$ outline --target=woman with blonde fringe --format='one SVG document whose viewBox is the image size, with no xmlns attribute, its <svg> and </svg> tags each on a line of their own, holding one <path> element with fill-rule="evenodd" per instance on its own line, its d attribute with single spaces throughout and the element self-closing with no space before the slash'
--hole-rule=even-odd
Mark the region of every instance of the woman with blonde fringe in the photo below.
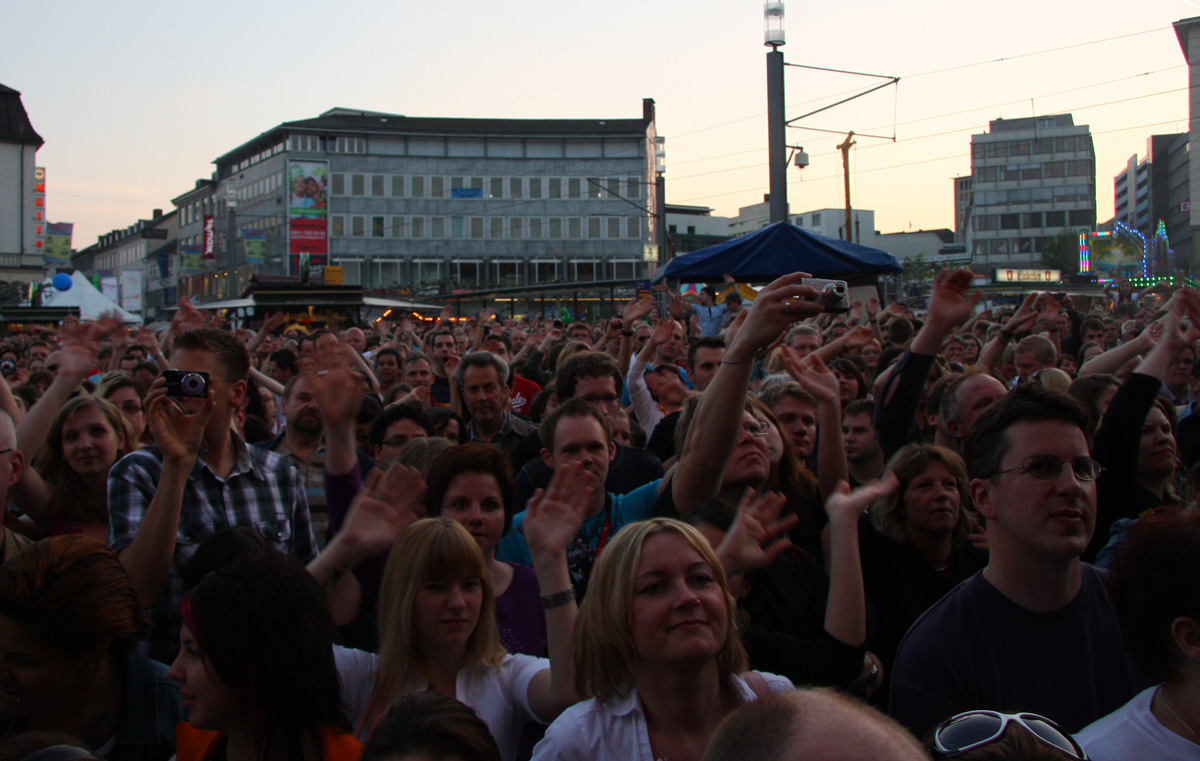
<svg viewBox="0 0 1200 761">
<path fill-rule="evenodd" d="M 357 732 L 364 739 L 395 700 L 404 695 L 427 691 L 453 698 L 473 708 L 493 733 L 505 761 L 513 761 L 523 727 L 530 721 L 549 723 L 565 708 L 577 701 L 570 648 L 577 608 L 566 562 L 566 549 L 582 522 L 592 490 L 599 487 L 594 476 L 575 463 L 560 467 L 546 492 L 535 494 L 526 507 L 525 538 L 532 555 L 546 617 L 549 659 L 507 654 L 501 645 L 495 621 L 495 601 L 487 565 L 475 539 L 461 524 L 447 518 L 420 519 L 404 531 L 393 548 L 384 572 L 379 615 L 380 655 L 351 650 L 337 653 L 347 710 L 358 717 Z"/>
</svg>

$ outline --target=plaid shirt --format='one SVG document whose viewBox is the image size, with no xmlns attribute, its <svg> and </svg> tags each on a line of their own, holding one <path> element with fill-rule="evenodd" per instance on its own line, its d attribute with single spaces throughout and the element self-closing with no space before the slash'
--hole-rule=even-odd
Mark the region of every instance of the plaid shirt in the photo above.
<svg viewBox="0 0 1200 761">
<path fill-rule="evenodd" d="M 190 473 L 183 499 L 169 581 L 163 596 L 148 613 L 154 628 L 147 646 L 149 656 L 170 664 L 178 647 L 180 619 L 178 606 L 184 592 L 180 569 L 190 561 L 200 543 L 221 529 L 233 526 L 253 526 L 275 549 L 307 563 L 316 553 L 311 520 L 300 475 L 287 459 L 266 450 L 248 447 L 234 434 L 237 462 L 227 478 L 221 479 L 199 457 Z M 155 445 L 131 453 L 116 463 L 109 473 L 108 494 L 111 548 L 118 553 L 131 544 L 160 482 L 163 468 L 161 451 Z"/>
</svg>

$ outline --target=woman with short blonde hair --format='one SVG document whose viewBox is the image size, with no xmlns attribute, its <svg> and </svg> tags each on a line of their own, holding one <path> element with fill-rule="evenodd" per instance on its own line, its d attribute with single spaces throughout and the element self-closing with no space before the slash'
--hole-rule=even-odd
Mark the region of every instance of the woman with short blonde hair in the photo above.
<svg viewBox="0 0 1200 761">
<path fill-rule="evenodd" d="M 534 759 L 588 759 L 592 761 L 649 761 L 660 758 L 699 758 L 719 720 L 738 706 L 775 692 L 792 690 L 792 683 L 784 677 L 747 672 L 747 657 L 738 632 L 735 602 L 718 558 L 700 531 L 676 519 L 655 518 L 627 525 L 607 544 L 594 569 L 575 634 L 576 689 L 585 701 L 566 710 L 534 750 Z"/>
</svg>

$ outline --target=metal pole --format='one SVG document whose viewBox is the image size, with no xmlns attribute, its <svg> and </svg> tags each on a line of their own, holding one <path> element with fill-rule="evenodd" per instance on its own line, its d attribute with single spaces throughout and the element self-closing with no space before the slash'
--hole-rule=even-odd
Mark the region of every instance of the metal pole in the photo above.
<svg viewBox="0 0 1200 761">
<path fill-rule="evenodd" d="M 660 265 L 664 265 L 668 262 L 667 239 L 667 227 L 665 215 L 665 174 L 658 171 L 655 178 L 656 190 L 655 212 L 656 218 L 656 238 L 655 242 L 658 247 L 658 261 Z"/>
<path fill-rule="evenodd" d="M 767 54 L 767 77 L 768 115 L 770 219 L 771 223 L 786 221 L 788 208 L 787 199 L 786 176 L 787 165 L 784 72 L 784 57 L 777 47 L 772 47 L 772 51 Z"/>
</svg>

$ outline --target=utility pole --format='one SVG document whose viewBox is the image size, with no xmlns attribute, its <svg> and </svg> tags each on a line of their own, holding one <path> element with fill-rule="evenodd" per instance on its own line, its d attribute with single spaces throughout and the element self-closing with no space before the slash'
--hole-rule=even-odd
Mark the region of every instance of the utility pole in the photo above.
<svg viewBox="0 0 1200 761">
<path fill-rule="evenodd" d="M 856 142 L 853 140 L 854 132 L 850 131 L 845 139 L 838 147 L 842 154 L 844 171 L 845 205 L 845 238 L 848 242 L 853 240 L 852 211 L 850 189 L 849 150 Z"/>
<path fill-rule="evenodd" d="M 782 2 L 766 2 L 764 8 L 765 29 L 764 44 L 772 49 L 767 55 L 767 69 L 770 219 L 771 223 L 786 221 L 788 208 L 786 180 L 787 162 L 784 72 L 784 55 L 778 50 L 786 41 L 783 27 L 784 9 Z"/>
</svg>

